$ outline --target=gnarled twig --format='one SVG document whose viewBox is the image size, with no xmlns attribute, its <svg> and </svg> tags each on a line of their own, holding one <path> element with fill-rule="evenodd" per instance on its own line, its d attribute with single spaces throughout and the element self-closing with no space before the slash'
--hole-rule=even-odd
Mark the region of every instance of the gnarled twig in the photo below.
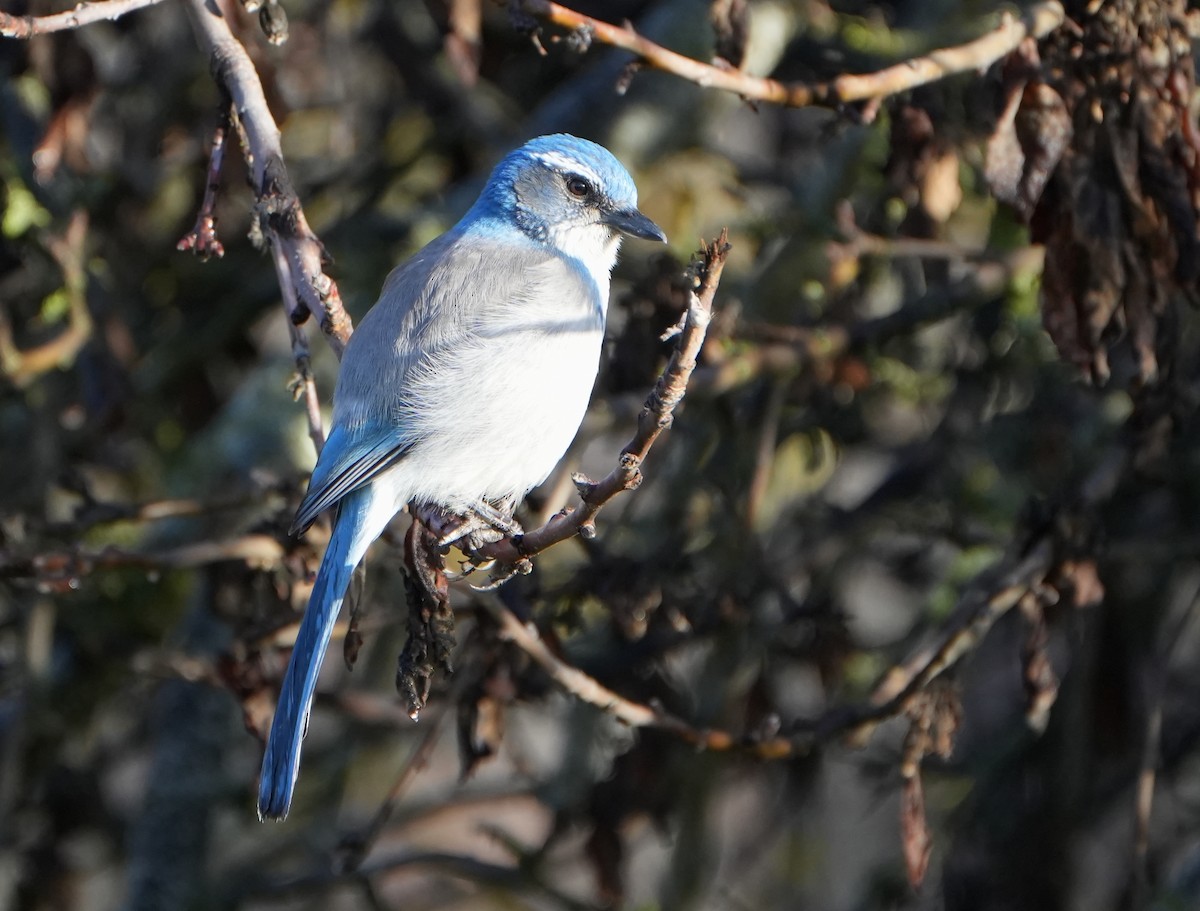
<svg viewBox="0 0 1200 911">
<path fill-rule="evenodd" d="M 292 305 L 285 287 L 284 302 L 294 307 L 288 315 L 294 323 L 302 323 L 310 313 L 318 317 L 330 343 L 339 357 L 352 331 L 352 324 L 342 305 L 335 282 L 323 271 L 324 248 L 310 228 L 284 166 L 279 130 L 268 107 L 258 73 L 241 43 L 235 38 L 214 0 L 185 0 L 201 47 L 208 51 L 213 75 L 230 98 L 245 141 L 244 151 L 253 176 L 260 223 L 270 244 L 281 252 L 295 292 Z"/>
<path fill-rule="evenodd" d="M 37 35 L 74 29 L 99 21 L 114 20 L 130 12 L 162 2 L 162 0 L 108 0 L 108 2 L 79 3 L 71 10 L 39 17 L 29 16 L 17 16 L 0 11 L 0 37 L 27 39 Z"/>
<path fill-rule="evenodd" d="M 590 38 L 635 53 L 642 64 L 671 73 L 705 87 L 732 92 L 750 100 L 792 106 L 836 106 L 843 103 L 881 99 L 962 72 L 984 69 L 1011 52 L 1028 36 L 1041 39 L 1064 22 L 1064 9 L 1056 0 L 1036 3 L 1018 17 L 1005 14 L 997 28 L 981 37 L 955 47 L 941 49 L 870 74 L 846 74 L 825 82 L 781 82 L 773 79 L 753 76 L 736 69 L 704 63 L 670 50 L 638 34 L 628 22 L 621 27 L 582 14 L 549 0 L 518 0 L 520 10 L 562 27 L 586 32 Z"/>
</svg>

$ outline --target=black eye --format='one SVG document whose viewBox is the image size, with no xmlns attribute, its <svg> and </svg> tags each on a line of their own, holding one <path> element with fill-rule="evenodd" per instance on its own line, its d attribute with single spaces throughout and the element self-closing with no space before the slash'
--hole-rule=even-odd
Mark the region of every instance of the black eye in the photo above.
<svg viewBox="0 0 1200 911">
<path fill-rule="evenodd" d="M 592 193 L 592 185 L 585 179 L 577 175 L 567 175 L 565 179 L 565 184 L 568 191 L 571 195 L 577 198 L 584 198 Z"/>
</svg>

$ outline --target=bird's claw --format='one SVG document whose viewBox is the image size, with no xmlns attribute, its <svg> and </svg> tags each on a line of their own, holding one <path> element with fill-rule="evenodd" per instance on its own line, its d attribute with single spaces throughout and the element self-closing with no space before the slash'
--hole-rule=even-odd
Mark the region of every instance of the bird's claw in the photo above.
<svg viewBox="0 0 1200 911">
<path fill-rule="evenodd" d="M 438 506 L 422 505 L 413 507 L 416 517 L 428 527 L 436 537 L 438 546 L 443 548 L 455 545 L 468 552 L 498 541 L 507 536 L 521 535 L 523 529 L 513 516 L 515 505 L 507 501 L 499 508 L 481 500 L 466 513 L 454 513 Z"/>
</svg>

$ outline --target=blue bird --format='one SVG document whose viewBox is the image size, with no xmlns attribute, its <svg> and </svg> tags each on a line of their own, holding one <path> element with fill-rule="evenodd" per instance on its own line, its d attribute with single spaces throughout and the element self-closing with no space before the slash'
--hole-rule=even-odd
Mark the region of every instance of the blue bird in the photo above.
<svg viewBox="0 0 1200 911">
<path fill-rule="evenodd" d="M 345 348 L 334 397 L 332 426 L 291 529 L 302 533 L 325 509 L 336 508 L 332 532 L 286 672 L 263 760 L 258 805 L 260 819 L 286 817 L 298 774 L 301 746 L 320 668 L 354 568 L 394 516 L 408 505 L 495 521 L 549 475 L 566 450 L 583 419 L 597 372 L 605 325 L 610 279 L 623 235 L 665 242 L 663 231 L 638 210 L 634 180 L 610 152 L 591 142 L 561 133 L 533 139 L 501 160 L 475 204 L 455 226 L 391 272 L 375 305 L 364 317 Z"/>
</svg>

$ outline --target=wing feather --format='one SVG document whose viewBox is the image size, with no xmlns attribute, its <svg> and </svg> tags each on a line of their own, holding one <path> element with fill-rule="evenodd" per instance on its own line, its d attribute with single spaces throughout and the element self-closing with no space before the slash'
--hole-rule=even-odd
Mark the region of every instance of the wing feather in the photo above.
<svg viewBox="0 0 1200 911">
<path fill-rule="evenodd" d="M 541 245 L 504 242 L 451 230 L 389 274 L 378 302 L 363 318 L 345 350 L 334 398 L 333 429 L 315 468 L 308 491 L 292 523 L 293 534 L 304 530 L 324 511 L 393 466 L 455 415 L 438 413 L 425 403 L 432 383 L 481 383 L 480 376 L 461 376 L 452 366 L 461 350 L 484 343 L 498 323 L 510 330 L 535 328 L 539 323 L 551 331 L 580 318 L 563 305 L 566 301 L 600 299 L 598 291 L 585 287 L 591 280 L 587 273 Z M 512 318 L 518 309 L 529 322 Z"/>
<path fill-rule="evenodd" d="M 310 481 L 309 487 L 289 530 L 291 534 L 302 534 L 321 513 L 335 505 L 350 492 L 363 486 L 401 459 L 409 447 L 404 441 L 399 441 L 392 435 L 370 434 L 358 442 L 346 442 L 343 428 L 335 427 L 331 432 L 322 455 L 329 451 L 332 457 L 319 459 Z"/>
</svg>

